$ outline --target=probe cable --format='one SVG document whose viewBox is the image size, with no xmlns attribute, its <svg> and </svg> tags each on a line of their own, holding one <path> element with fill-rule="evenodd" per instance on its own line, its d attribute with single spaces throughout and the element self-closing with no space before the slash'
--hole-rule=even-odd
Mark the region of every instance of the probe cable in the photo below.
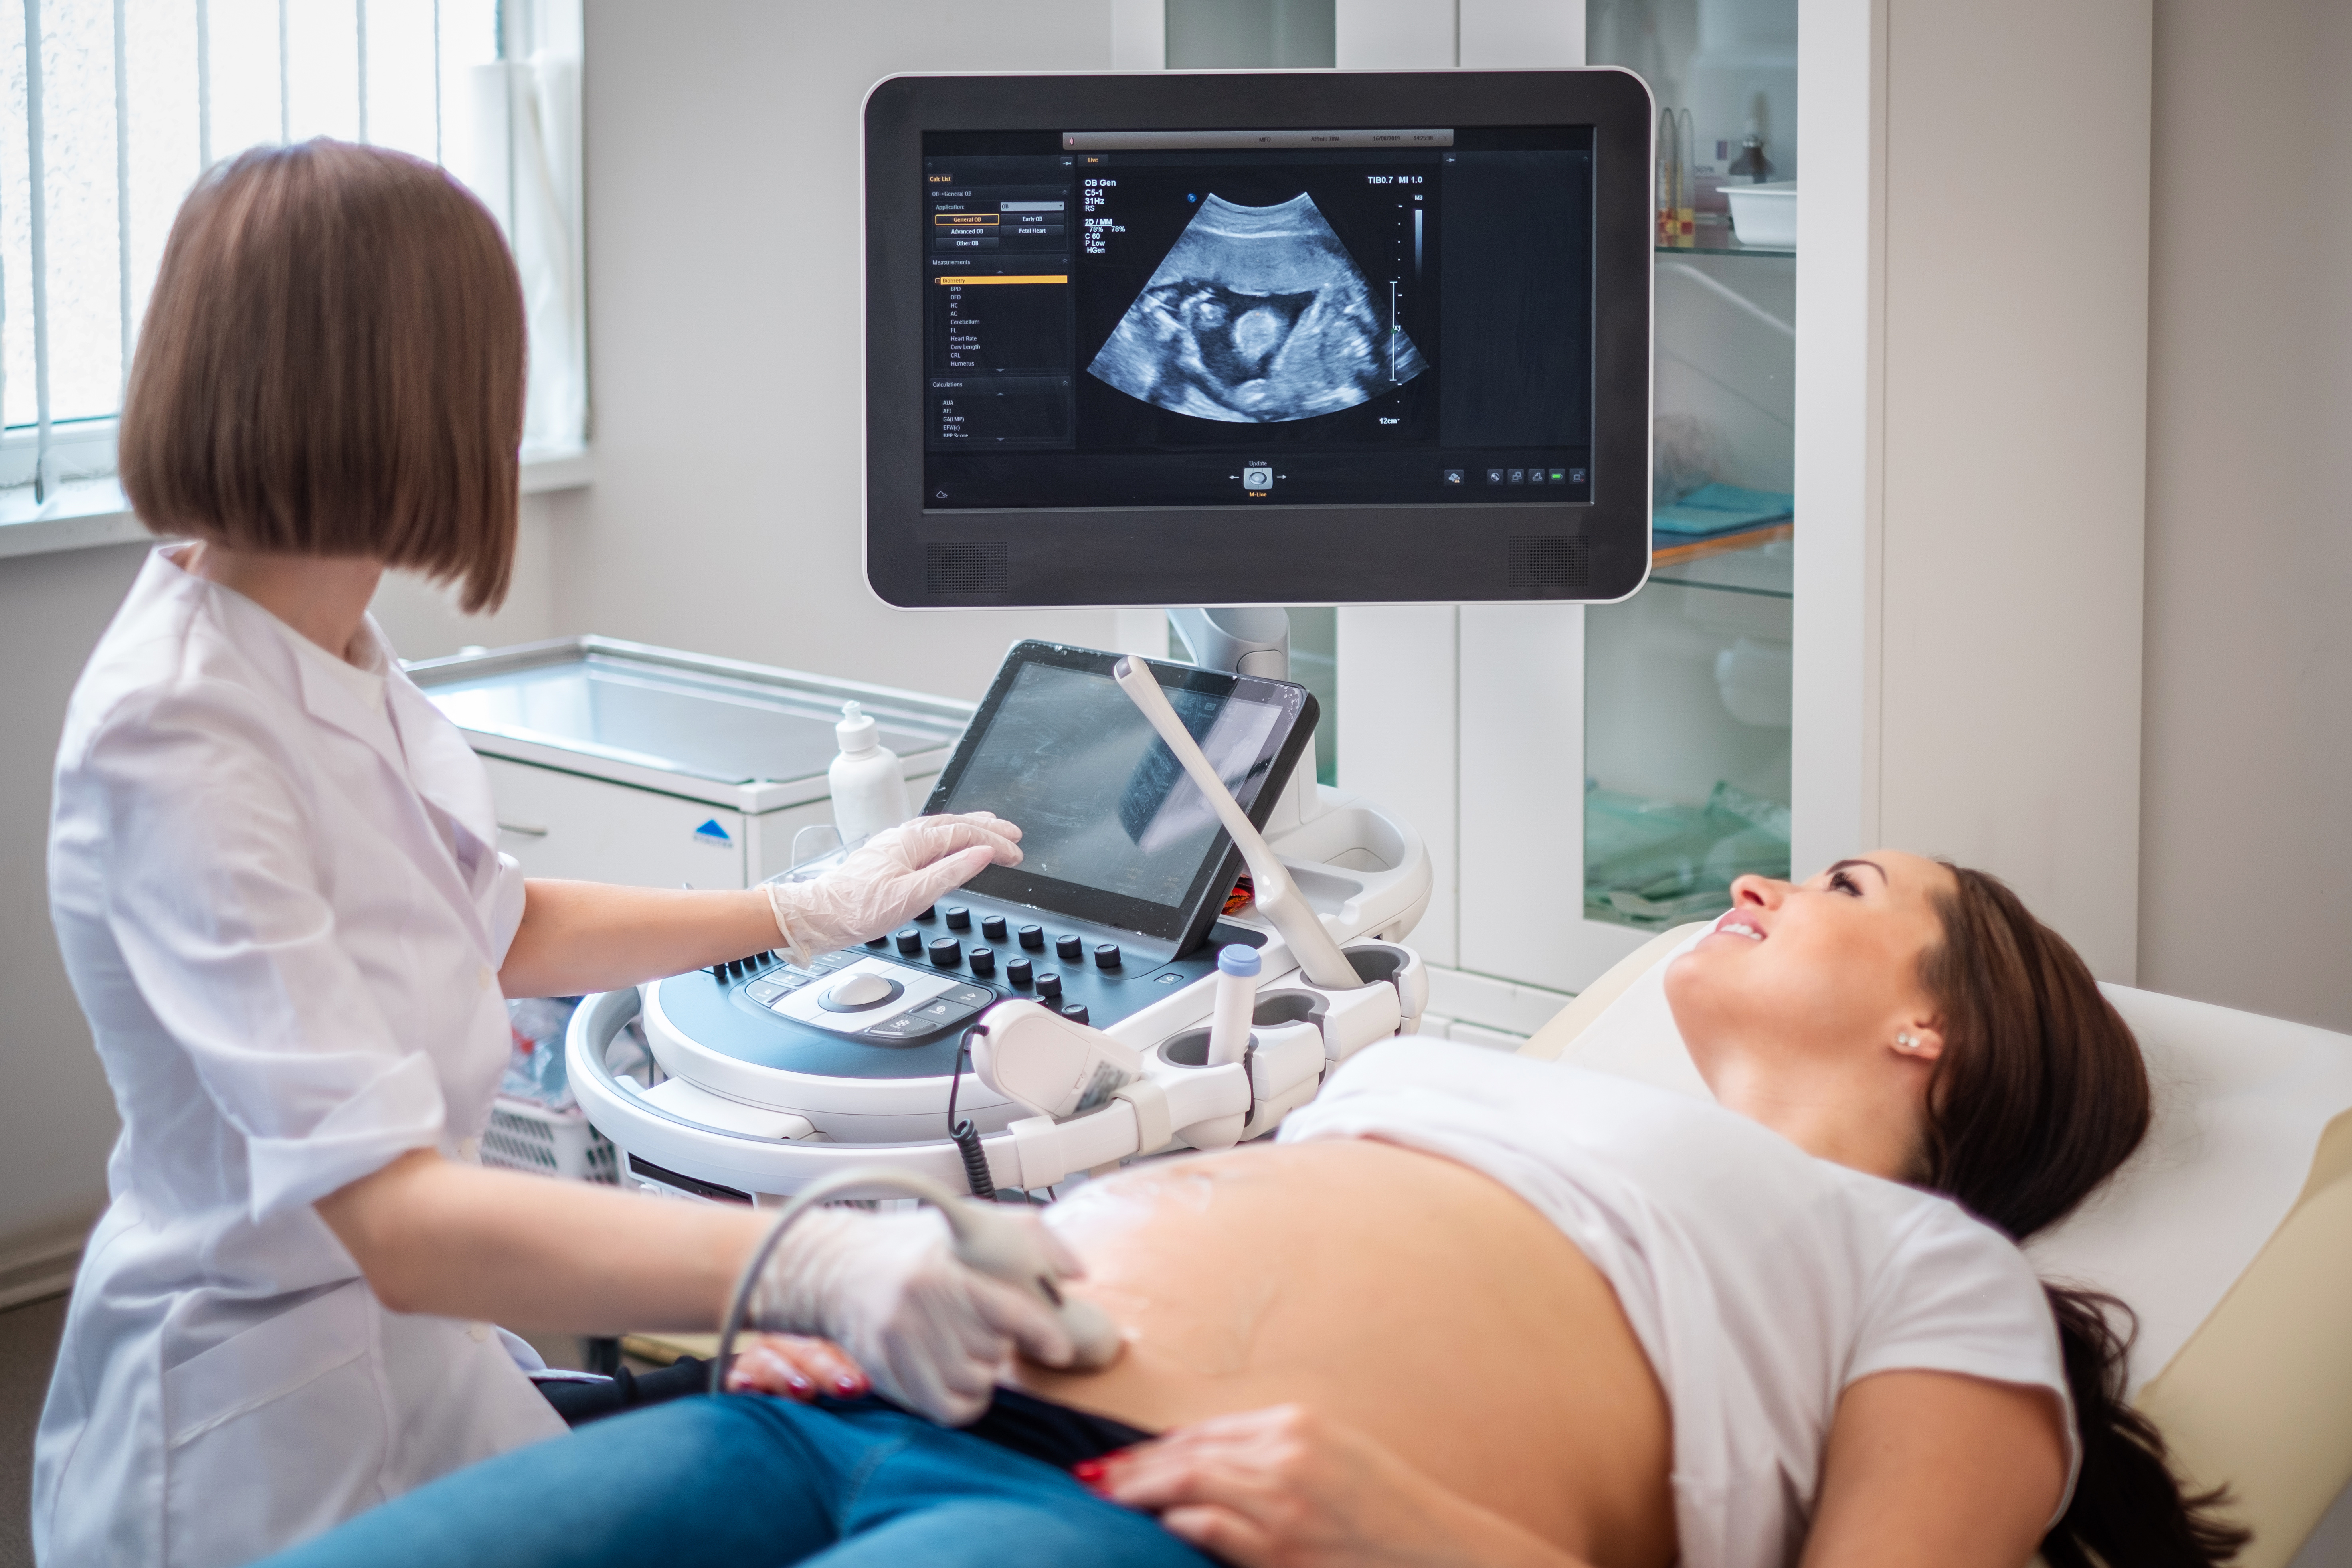
<svg viewBox="0 0 2352 1568">
<path fill-rule="evenodd" d="M 809 1212 L 842 1194 L 859 1189 L 890 1188 L 941 1211 L 952 1230 L 957 1230 L 953 1194 L 927 1178 L 877 1167 L 843 1171 L 811 1183 L 784 1205 L 772 1226 L 748 1258 L 730 1298 L 712 1362 L 709 1392 L 714 1394 L 723 1394 L 726 1370 L 731 1359 L 733 1342 L 741 1329 L 758 1280 L 786 1231 Z"/>
<path fill-rule="evenodd" d="M 998 1195 L 981 1136 L 970 1119 L 957 1120 L 956 1112 L 961 1077 L 970 1052 L 971 1039 L 978 1026 L 966 1029 L 959 1044 L 947 1109 L 948 1134 L 959 1150 L 971 1196 L 992 1201 Z"/>
</svg>

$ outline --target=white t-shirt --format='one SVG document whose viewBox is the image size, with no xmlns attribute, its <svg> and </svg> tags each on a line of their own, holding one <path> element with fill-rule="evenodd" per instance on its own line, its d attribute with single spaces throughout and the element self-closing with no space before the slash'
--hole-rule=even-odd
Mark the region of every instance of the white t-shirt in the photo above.
<svg viewBox="0 0 2352 1568">
<path fill-rule="evenodd" d="M 1765 1127 L 1716 1105 L 1611 1075 L 1444 1041 L 1387 1041 L 1351 1058 L 1313 1102 L 1289 1115 L 1279 1139 L 1370 1138 L 1444 1156 L 1496 1179 L 1550 1219 L 1609 1279 L 1668 1397 L 1674 1436 L 1674 1488 L 1682 1563 L 1689 1568 L 1779 1568 L 1798 1559 L 1817 1499 L 1821 1460 L 1841 1390 L 1870 1373 L 1902 1369 L 1944 1371 L 2052 1390 L 2065 1407 L 2071 1488 L 2079 1456 L 2055 1324 L 2036 1276 L 2014 1244 L 1949 1201 L 1815 1158 Z"/>
</svg>

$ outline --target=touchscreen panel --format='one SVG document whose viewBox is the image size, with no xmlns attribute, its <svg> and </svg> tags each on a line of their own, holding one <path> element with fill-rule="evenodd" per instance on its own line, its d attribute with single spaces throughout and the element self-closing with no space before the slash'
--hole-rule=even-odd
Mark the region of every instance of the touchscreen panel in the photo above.
<svg viewBox="0 0 2352 1568">
<path fill-rule="evenodd" d="M 1013 648 L 934 787 L 926 812 L 995 812 L 1023 828 L 1021 866 L 986 868 L 968 885 L 973 893 L 1163 941 L 1181 953 L 1208 931 L 1243 865 L 1202 795 L 1109 674 L 1119 655 L 1028 640 Z M 1310 738 L 1318 715 L 1312 694 L 1294 683 L 1155 664 L 1161 689 L 1216 772 L 1254 821 L 1263 822 Z"/>
<path fill-rule="evenodd" d="M 1588 503 L 1592 495 L 1594 127 L 1564 125 L 1311 131 L 926 132 L 923 137 L 924 506 L 927 510 L 1447 502 L 1460 504 Z"/>
<path fill-rule="evenodd" d="M 1174 909 L 1186 901 L 1205 859 L 1219 847 L 1221 829 L 1198 789 L 1113 679 L 1096 671 L 1034 662 L 1023 665 L 966 759 L 943 806 L 949 812 L 990 810 L 1023 827 L 1023 873 Z M 1266 748 L 1282 713 L 1274 704 L 1171 688 L 1168 699 L 1223 779 L 1244 803 L 1271 763 Z"/>
</svg>

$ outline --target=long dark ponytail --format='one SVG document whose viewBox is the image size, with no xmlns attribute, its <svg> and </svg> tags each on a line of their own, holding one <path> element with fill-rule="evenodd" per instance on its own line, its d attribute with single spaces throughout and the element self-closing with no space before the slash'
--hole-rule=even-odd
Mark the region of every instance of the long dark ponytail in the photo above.
<svg viewBox="0 0 2352 1568">
<path fill-rule="evenodd" d="M 2144 1137 L 2150 1121 L 2150 1087 L 2137 1044 L 2073 947 L 2036 919 L 2001 881 L 1982 872 L 1951 867 L 1957 886 L 1937 900 L 1944 941 L 1923 960 L 1922 982 L 1939 1012 L 1944 1046 L 1928 1090 L 1924 1184 L 2021 1240 L 2061 1219 L 2125 1161 Z M 2044 1284 L 2057 1324 L 2081 1437 L 2084 1462 L 2072 1502 L 2042 1547 L 2051 1568 L 2090 1568 L 2095 1562 L 2143 1568 L 2200 1568 L 2231 1561 L 2251 1536 L 2216 1516 L 2226 1489 L 2185 1496 L 2156 1426 L 2125 1402 L 2125 1357 L 2137 1324 L 2125 1304 L 2099 1292 Z"/>
</svg>

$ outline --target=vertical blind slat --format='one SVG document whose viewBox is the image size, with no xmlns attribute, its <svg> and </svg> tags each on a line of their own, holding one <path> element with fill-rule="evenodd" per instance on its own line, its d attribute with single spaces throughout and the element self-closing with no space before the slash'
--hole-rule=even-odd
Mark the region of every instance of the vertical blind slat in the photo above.
<svg viewBox="0 0 2352 1568">
<path fill-rule="evenodd" d="M 197 92 L 198 107 L 199 171 L 208 170 L 211 166 L 210 37 L 208 0 L 195 0 Z"/>
<path fill-rule="evenodd" d="M 355 0 L 355 30 L 357 44 L 357 91 L 356 140 L 363 145 L 370 141 L 368 119 L 368 23 L 366 0 Z"/>
<path fill-rule="evenodd" d="M 280 118 L 279 141 L 281 144 L 290 142 L 290 70 L 288 0 L 278 0 L 278 79 Z"/>
<path fill-rule="evenodd" d="M 48 495 L 51 419 L 46 247 L 46 202 L 42 101 L 42 43 L 39 0 L 24 0 L 30 268 L 30 288 L 35 344 L 35 380 L 37 430 L 34 493 L 37 503 L 45 502 Z"/>
<path fill-rule="evenodd" d="M 117 180 L 118 259 L 120 314 L 120 384 L 126 388 L 133 350 L 134 328 L 131 219 L 130 133 L 127 45 L 125 36 L 126 0 L 113 0 L 112 10 Z"/>
</svg>

